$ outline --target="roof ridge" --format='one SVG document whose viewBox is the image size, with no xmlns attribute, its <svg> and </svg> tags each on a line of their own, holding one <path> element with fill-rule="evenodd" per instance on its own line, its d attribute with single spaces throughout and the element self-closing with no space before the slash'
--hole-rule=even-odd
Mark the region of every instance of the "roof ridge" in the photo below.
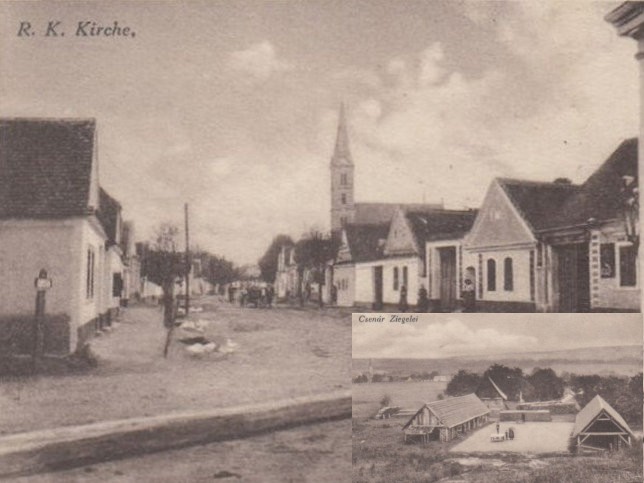
<svg viewBox="0 0 644 483">
<path fill-rule="evenodd" d="M 506 183 L 529 184 L 536 185 L 553 186 L 565 188 L 579 188 L 583 185 L 572 183 L 558 183 L 554 181 L 549 181 L 531 180 L 518 178 L 504 177 L 497 177 L 494 179 L 502 183 Z"/>
</svg>

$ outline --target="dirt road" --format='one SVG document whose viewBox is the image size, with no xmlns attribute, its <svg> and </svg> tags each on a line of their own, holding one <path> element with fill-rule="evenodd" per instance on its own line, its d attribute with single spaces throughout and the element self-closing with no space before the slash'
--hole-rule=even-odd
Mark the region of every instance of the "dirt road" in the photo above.
<svg viewBox="0 0 644 483">
<path fill-rule="evenodd" d="M 324 392 L 350 387 L 351 327 L 350 317 L 332 311 L 240 308 L 209 297 L 194 302 L 206 308 L 203 313 L 190 316 L 207 321 L 206 338 L 223 344 L 228 338 L 238 345 L 234 353 L 224 356 L 215 353 L 198 357 L 189 355 L 184 344 L 173 342 L 168 359 L 161 357 L 165 334 L 161 321 L 161 314 L 156 307 L 142 306 L 125 309 L 116 330 L 93 340 L 92 347 L 101 362 L 97 368 L 82 374 L 20 378 L 0 381 L 0 435 L 10 433 L 104 420 L 153 415 L 186 409 L 207 409 Z"/>
</svg>

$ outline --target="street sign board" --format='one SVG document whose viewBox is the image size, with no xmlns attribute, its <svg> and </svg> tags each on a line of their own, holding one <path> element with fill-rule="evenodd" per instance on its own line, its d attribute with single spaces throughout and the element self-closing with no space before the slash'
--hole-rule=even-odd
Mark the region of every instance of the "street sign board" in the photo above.
<svg viewBox="0 0 644 483">
<path fill-rule="evenodd" d="M 36 278 L 35 281 L 35 286 L 37 290 L 49 290 L 52 286 L 52 280 L 48 278 Z"/>
</svg>

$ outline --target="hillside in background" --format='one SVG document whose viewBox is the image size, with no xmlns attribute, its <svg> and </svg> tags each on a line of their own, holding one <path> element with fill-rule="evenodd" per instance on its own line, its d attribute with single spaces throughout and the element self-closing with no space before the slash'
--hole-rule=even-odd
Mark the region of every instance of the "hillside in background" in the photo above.
<svg viewBox="0 0 644 483">
<path fill-rule="evenodd" d="M 642 371 L 642 345 L 618 346 L 583 348 L 566 350 L 465 356 L 434 359 L 371 359 L 375 371 L 401 376 L 410 374 L 437 371 L 441 374 L 453 374 L 462 369 L 480 373 L 494 363 L 523 368 L 524 372 L 529 372 L 535 367 L 549 367 L 559 373 L 564 371 L 578 374 L 621 375 L 633 375 Z M 369 359 L 353 359 L 353 374 L 357 375 L 368 370 Z"/>
</svg>

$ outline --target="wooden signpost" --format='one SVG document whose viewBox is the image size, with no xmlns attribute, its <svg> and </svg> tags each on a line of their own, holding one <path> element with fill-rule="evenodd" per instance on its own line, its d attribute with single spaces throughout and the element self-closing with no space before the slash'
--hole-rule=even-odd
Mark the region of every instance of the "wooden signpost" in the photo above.
<svg viewBox="0 0 644 483">
<path fill-rule="evenodd" d="M 38 362 L 42 357 L 44 350 L 44 325 L 46 298 L 46 293 L 52 286 L 52 280 L 49 278 L 45 269 L 41 269 L 38 276 L 34 281 L 34 285 L 36 289 L 35 312 L 33 331 L 34 338 L 33 343 L 32 361 L 34 373 L 38 367 Z"/>
</svg>

